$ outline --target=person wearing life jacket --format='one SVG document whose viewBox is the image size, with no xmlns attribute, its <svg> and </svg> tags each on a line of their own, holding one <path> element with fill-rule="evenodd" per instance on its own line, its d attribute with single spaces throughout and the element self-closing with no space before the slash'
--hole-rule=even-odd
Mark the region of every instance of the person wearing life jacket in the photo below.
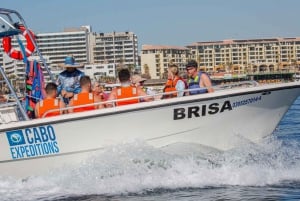
<svg viewBox="0 0 300 201">
<path fill-rule="evenodd" d="M 189 95 L 201 94 L 205 93 L 209 93 L 214 92 L 214 89 L 212 88 L 212 84 L 210 79 L 208 75 L 204 72 L 199 71 L 197 70 L 198 66 L 197 62 L 194 60 L 192 60 L 187 63 L 186 67 L 188 78 L 188 83 Z"/>
<path fill-rule="evenodd" d="M 46 93 L 46 97 L 42 100 L 37 103 L 35 107 L 35 116 L 38 118 L 48 117 L 55 116 L 65 113 L 67 111 L 62 109 L 65 108 L 65 105 L 63 101 L 56 97 L 57 93 L 57 85 L 54 83 L 51 82 L 47 84 L 45 88 Z"/>
<path fill-rule="evenodd" d="M 109 96 L 108 101 L 115 100 L 115 105 L 118 106 L 132 104 L 139 103 L 141 99 L 139 96 L 147 96 L 146 92 L 142 90 L 142 88 L 138 86 L 138 87 L 132 85 L 131 82 L 131 77 L 130 73 L 128 69 L 121 69 L 118 73 L 118 77 L 121 84 L 121 86 L 113 88 Z M 141 101 L 151 101 L 154 99 L 151 97 L 145 97 L 141 98 L 144 99 Z M 107 104 L 107 107 L 112 107 L 113 105 L 114 104 L 111 103 Z M 126 97 L 126 100 L 122 100 L 120 99 L 125 99 Z"/>
<path fill-rule="evenodd" d="M 184 79 L 182 78 L 178 75 L 179 73 L 178 66 L 175 64 L 171 64 L 168 68 L 168 79 L 163 90 L 164 93 L 167 93 L 163 95 L 162 99 L 169 98 L 177 97 L 181 97 L 185 95 L 185 90 L 187 89 L 187 85 Z M 170 93 L 173 92 L 175 93 Z"/>
<path fill-rule="evenodd" d="M 91 80 L 89 76 L 81 76 L 79 83 L 80 81 L 81 92 L 77 94 L 74 94 L 73 98 L 70 101 L 68 106 L 69 106 L 68 112 L 70 113 L 75 112 L 81 112 L 86 111 L 103 108 L 103 105 L 101 104 L 96 104 L 102 101 L 98 96 L 94 96 L 91 89 Z"/>
</svg>

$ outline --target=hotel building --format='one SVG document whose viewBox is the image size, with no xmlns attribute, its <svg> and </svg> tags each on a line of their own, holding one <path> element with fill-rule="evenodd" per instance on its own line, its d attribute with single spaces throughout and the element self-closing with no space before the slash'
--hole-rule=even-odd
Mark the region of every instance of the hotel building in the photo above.
<svg viewBox="0 0 300 201">
<path fill-rule="evenodd" d="M 132 66 L 135 68 L 138 64 L 138 47 L 137 36 L 132 32 L 114 32 L 110 33 L 96 33 L 92 34 L 93 39 L 91 39 L 91 46 L 92 52 L 91 63 L 98 63 L 103 64 L 114 63 L 122 65 Z"/>
<path fill-rule="evenodd" d="M 101 77 L 115 77 L 116 73 L 116 64 L 111 63 L 109 64 L 101 64 L 97 63 L 99 64 L 87 64 L 84 66 L 84 70 L 85 74 L 91 77 L 91 79 L 97 80 Z"/>
<path fill-rule="evenodd" d="M 46 64 L 53 73 L 54 71 L 54 77 L 64 69 L 61 68 L 57 66 L 64 62 L 64 58 L 68 55 L 72 55 L 76 58 L 76 62 L 81 63 L 87 63 L 88 61 L 89 50 L 88 37 L 90 30 L 89 26 L 83 26 L 83 27 L 71 29 L 66 29 L 62 32 L 54 33 L 36 33 L 35 35 L 36 39 L 40 52 L 44 59 Z M 13 75 L 20 79 L 24 79 L 25 73 L 25 66 L 22 60 L 16 60 L 12 59 L 4 53 L 1 47 L 0 55 L 1 65 L 4 67 L 5 71 L 9 77 Z M 29 58 L 31 59 L 40 60 L 37 51 Z M 12 47 L 19 48 L 15 38 L 13 38 L 12 43 Z M 46 79 L 49 81 L 50 77 L 45 69 L 44 74 Z M 24 38 L 21 38 L 23 44 L 27 44 Z M 41 65 L 43 63 L 40 61 Z"/>
<path fill-rule="evenodd" d="M 89 46 L 88 39 L 91 28 L 88 26 L 83 26 L 79 28 L 70 28 L 66 29 L 62 32 L 52 33 L 40 33 L 36 35 L 36 41 L 39 47 L 41 54 L 46 56 L 50 59 L 51 66 L 56 66 L 64 62 L 64 58 L 68 55 L 72 55 L 76 58 L 76 62 L 80 63 L 84 63 L 84 64 L 89 62 Z"/>
<path fill-rule="evenodd" d="M 186 46 L 191 52 L 192 58 L 198 61 L 199 66 L 201 69 L 211 73 L 214 72 L 223 71 L 240 74 L 245 73 L 273 72 L 276 71 L 289 71 L 300 64 L 300 36 L 295 38 L 274 38 L 260 39 L 238 40 L 225 40 L 221 41 L 199 42 Z"/>
<path fill-rule="evenodd" d="M 179 66 L 179 71 L 185 71 L 185 65 L 187 61 L 190 57 L 189 49 L 184 47 L 175 46 L 153 45 L 143 45 L 142 47 L 141 58 L 141 70 L 142 74 L 145 74 L 149 76 L 153 79 L 157 79 L 166 78 L 166 74 L 168 66 L 173 63 Z"/>
<path fill-rule="evenodd" d="M 63 63 L 66 56 L 72 54 L 75 58 L 77 63 L 82 63 L 88 66 L 82 70 L 92 77 L 96 74 L 115 77 L 116 73 L 116 67 L 119 65 L 124 65 L 136 67 L 138 64 L 138 51 L 137 36 L 132 32 L 95 33 L 92 32 L 90 26 L 83 26 L 79 28 L 66 28 L 63 32 L 49 33 L 36 33 L 36 41 L 40 51 L 44 58 L 47 65 L 56 76 L 63 69 L 59 67 L 59 64 Z M 13 60 L 4 53 L 1 47 L 0 56 L 0 61 L 8 75 L 14 75 L 18 77 L 24 76 L 25 70 L 22 61 Z M 18 47 L 16 40 L 12 39 L 12 47 Z M 38 55 L 36 51 L 30 58 L 37 58 Z M 46 75 L 48 79 L 50 77 Z"/>
</svg>

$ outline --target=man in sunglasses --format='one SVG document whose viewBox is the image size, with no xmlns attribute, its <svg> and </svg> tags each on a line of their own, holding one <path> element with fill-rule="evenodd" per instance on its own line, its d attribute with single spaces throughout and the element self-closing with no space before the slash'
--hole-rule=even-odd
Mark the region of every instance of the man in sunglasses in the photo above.
<svg viewBox="0 0 300 201">
<path fill-rule="evenodd" d="M 199 71 L 197 70 L 198 66 L 197 62 L 194 60 L 192 60 L 187 63 L 186 68 L 188 77 L 188 81 L 189 95 L 193 95 L 198 94 L 215 92 L 214 91 L 213 87 L 212 89 L 212 84 L 210 79 L 208 75 L 204 72 Z"/>
</svg>

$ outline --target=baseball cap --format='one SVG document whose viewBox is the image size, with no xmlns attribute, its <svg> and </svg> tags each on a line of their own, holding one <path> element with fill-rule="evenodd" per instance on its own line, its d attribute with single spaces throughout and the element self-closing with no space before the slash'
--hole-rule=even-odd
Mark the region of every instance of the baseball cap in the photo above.
<svg viewBox="0 0 300 201">
<path fill-rule="evenodd" d="M 197 68 L 198 66 L 197 62 L 195 60 L 191 60 L 187 63 L 186 68 L 188 68 L 192 67 Z"/>
</svg>

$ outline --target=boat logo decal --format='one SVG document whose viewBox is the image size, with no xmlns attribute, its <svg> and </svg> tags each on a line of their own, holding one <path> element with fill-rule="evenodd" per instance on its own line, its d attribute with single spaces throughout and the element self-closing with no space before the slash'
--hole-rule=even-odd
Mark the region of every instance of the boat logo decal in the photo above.
<svg viewBox="0 0 300 201">
<path fill-rule="evenodd" d="M 262 97 L 263 96 L 255 96 L 257 97 L 253 97 L 239 101 L 234 102 L 232 105 L 233 108 L 242 106 L 254 103 L 258 101 L 261 101 Z"/>
<path fill-rule="evenodd" d="M 18 159 L 34 157 L 55 154 L 59 153 L 59 147 L 56 138 L 55 129 L 50 125 L 42 126 L 38 127 L 26 128 L 21 130 L 7 131 L 6 134 L 10 148 L 10 151 L 12 159 Z"/>
<path fill-rule="evenodd" d="M 238 107 L 243 106 L 257 102 L 262 100 L 262 96 L 261 95 L 237 101 L 231 103 L 230 100 L 225 100 L 224 102 L 218 103 L 212 103 L 207 105 L 203 104 L 205 105 L 190 106 L 186 108 L 182 107 L 183 108 L 175 108 L 173 111 L 173 120 L 179 120 L 187 118 L 202 117 L 209 115 L 214 115 L 218 113 L 222 113 L 226 111 L 230 111 Z"/>
</svg>

